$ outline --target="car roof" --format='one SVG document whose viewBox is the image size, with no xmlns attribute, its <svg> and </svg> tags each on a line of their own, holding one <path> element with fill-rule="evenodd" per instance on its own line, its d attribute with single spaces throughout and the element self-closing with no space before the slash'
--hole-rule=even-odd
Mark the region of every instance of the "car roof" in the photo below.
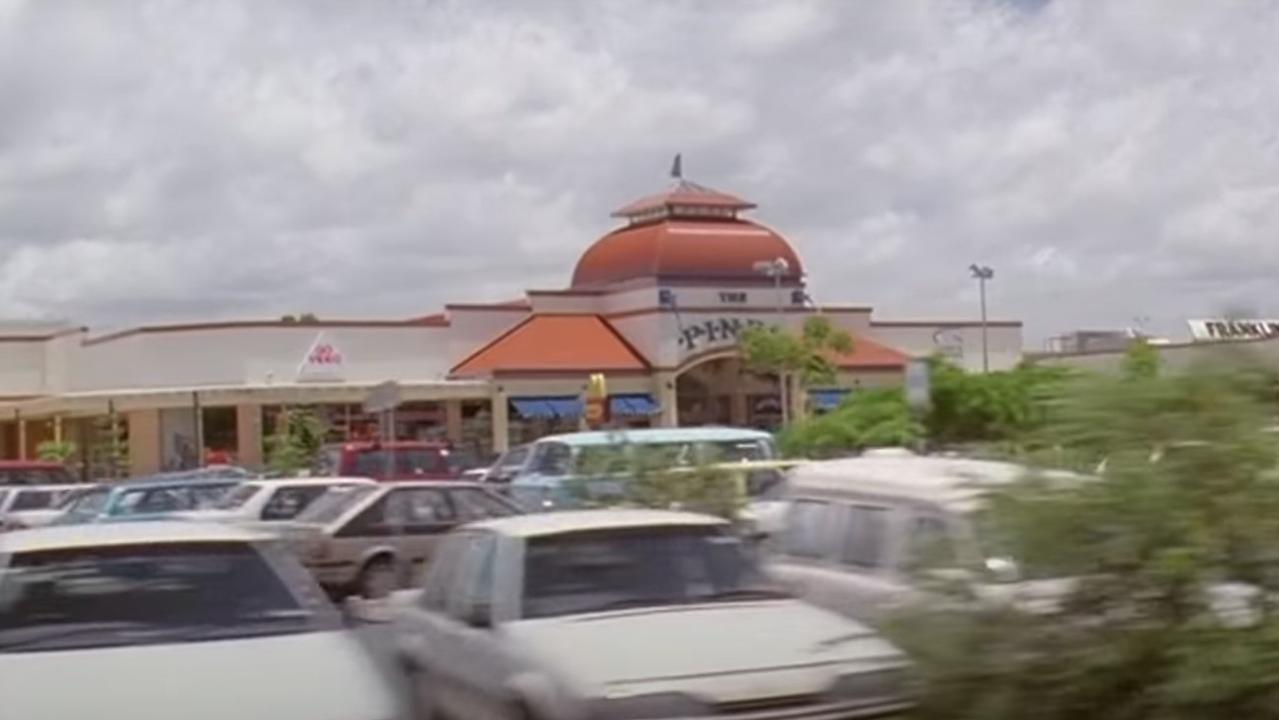
<svg viewBox="0 0 1279 720">
<path fill-rule="evenodd" d="M 240 484 L 264 486 L 291 485 L 295 486 L 318 485 L 324 486 L 344 484 L 349 485 L 377 485 L 377 481 L 369 478 L 357 477 L 325 477 L 301 476 L 299 477 L 269 478 L 254 478 L 245 480 Z"/>
<path fill-rule="evenodd" d="M 555 441 L 571 445 L 591 446 L 603 445 L 693 442 L 736 441 L 768 439 L 772 437 L 768 432 L 747 428 L 725 427 L 695 427 L 693 428 L 648 428 L 621 430 L 577 432 L 546 436 L 535 442 Z"/>
<path fill-rule="evenodd" d="M 478 482 L 458 480 L 397 480 L 393 481 L 374 482 L 373 485 L 382 488 L 392 489 L 408 487 L 413 488 L 438 488 L 490 490 L 490 486 Z"/>
<path fill-rule="evenodd" d="M 221 477 L 217 478 L 156 479 L 141 479 L 129 480 L 112 486 L 113 490 L 120 491 L 138 489 L 197 487 L 220 486 L 232 486 L 244 483 L 246 478 Z"/>
<path fill-rule="evenodd" d="M 354 451 L 374 450 L 383 448 L 392 449 L 450 449 L 450 443 L 442 440 L 396 440 L 394 441 L 351 441 L 325 444 L 324 448 L 329 449 L 338 449 Z"/>
<path fill-rule="evenodd" d="M 793 496 L 869 496 L 932 503 L 957 512 L 967 512 L 975 508 L 982 498 L 998 488 L 1008 486 L 1032 472 L 1061 479 L 1084 479 L 1084 476 L 1062 471 L 1041 470 L 1009 462 L 942 456 L 920 456 L 908 451 L 872 451 L 860 457 L 810 462 L 797 466 L 790 472 L 788 493 Z"/>
<path fill-rule="evenodd" d="M 591 510 L 560 511 L 513 516 L 470 523 L 464 527 L 488 530 L 505 536 L 528 538 L 583 531 L 653 527 L 705 527 L 726 525 L 727 521 L 713 516 L 684 512 L 638 509 L 595 509 Z"/>
<path fill-rule="evenodd" d="M 17 492 L 38 491 L 66 492 L 94 487 L 96 486 L 91 483 L 57 483 L 55 484 L 7 485 L 0 485 L 0 492 L 12 490 Z"/>
<path fill-rule="evenodd" d="M 109 545 L 186 542 L 252 542 L 268 540 L 271 535 L 231 524 L 157 520 L 147 522 L 82 524 L 21 530 L 0 534 L 0 554 L 5 554 Z"/>
</svg>

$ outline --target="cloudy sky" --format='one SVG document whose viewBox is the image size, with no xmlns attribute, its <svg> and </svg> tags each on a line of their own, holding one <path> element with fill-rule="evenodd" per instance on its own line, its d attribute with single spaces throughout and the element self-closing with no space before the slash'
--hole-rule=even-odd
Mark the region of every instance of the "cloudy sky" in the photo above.
<svg viewBox="0 0 1279 720">
<path fill-rule="evenodd" d="M 993 314 L 1025 319 L 1030 344 L 1063 329 L 1128 325 L 1140 317 L 1154 329 L 1181 333 L 1183 318 L 1231 310 L 1279 314 L 1279 82 L 1279 4 L 1265 0 L 887 0 L 845 1 L 478 0 L 0 1 L 0 317 L 66 317 L 99 326 L 198 318 L 263 317 L 309 310 L 325 316 L 407 316 L 435 311 L 444 301 L 506 300 L 527 287 L 563 287 L 579 252 L 612 225 L 607 212 L 635 196 L 661 188 L 673 153 L 683 152 L 687 177 L 757 201 L 757 217 L 787 234 L 805 259 L 818 301 L 868 303 L 886 318 L 965 317 L 975 313 L 975 291 L 965 269 L 973 260 L 994 266 Z"/>
</svg>

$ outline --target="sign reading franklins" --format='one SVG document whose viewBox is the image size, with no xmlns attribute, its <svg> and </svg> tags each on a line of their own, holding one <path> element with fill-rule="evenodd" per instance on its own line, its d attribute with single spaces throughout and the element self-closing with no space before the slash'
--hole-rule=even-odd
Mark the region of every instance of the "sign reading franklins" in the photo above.
<svg viewBox="0 0 1279 720">
<path fill-rule="evenodd" d="M 1212 319 L 1210 320 L 1189 320 L 1188 324 L 1193 338 L 1197 341 L 1208 341 L 1260 339 L 1279 336 L 1279 319 Z"/>
<path fill-rule="evenodd" d="M 681 349 L 685 351 L 692 351 L 705 346 L 737 341 L 740 333 L 744 328 L 765 325 L 762 321 L 755 319 L 729 318 L 717 318 L 682 327 L 678 341 Z"/>
</svg>

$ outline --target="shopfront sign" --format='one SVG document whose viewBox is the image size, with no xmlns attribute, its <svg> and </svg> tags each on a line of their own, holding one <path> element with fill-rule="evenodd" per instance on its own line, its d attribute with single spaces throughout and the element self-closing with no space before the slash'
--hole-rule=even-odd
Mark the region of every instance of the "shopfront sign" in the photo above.
<svg viewBox="0 0 1279 720">
<path fill-rule="evenodd" d="M 340 382 L 345 380 L 345 356 L 335 343 L 330 340 L 325 333 L 321 332 L 315 339 L 298 367 L 297 376 L 297 382 Z"/>
<path fill-rule="evenodd" d="M 1279 319 L 1199 319 L 1187 321 L 1193 338 L 1197 341 L 1220 341 L 1261 339 L 1279 336 Z"/>
<path fill-rule="evenodd" d="M 694 352 L 711 346 L 736 343 L 744 329 L 750 327 L 761 327 L 765 325 L 763 321 L 753 318 L 736 318 L 729 317 L 711 319 L 682 327 L 680 331 L 679 344 L 681 350 L 685 352 Z"/>
</svg>

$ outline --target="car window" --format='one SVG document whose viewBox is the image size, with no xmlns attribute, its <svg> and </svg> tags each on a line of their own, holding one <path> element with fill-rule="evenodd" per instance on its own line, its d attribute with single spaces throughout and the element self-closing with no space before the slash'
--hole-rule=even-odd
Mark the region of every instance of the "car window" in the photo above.
<svg viewBox="0 0 1279 720">
<path fill-rule="evenodd" d="M 372 494 L 378 491 L 377 487 L 369 485 L 330 488 L 294 518 L 299 522 L 318 524 L 325 524 L 336 520 Z"/>
<path fill-rule="evenodd" d="M 457 518 L 459 522 L 466 522 L 498 517 L 505 517 L 517 514 L 515 510 L 505 503 L 489 494 L 477 489 L 455 489 L 450 492 Z"/>
<path fill-rule="evenodd" d="M 452 589 L 447 606 L 448 613 L 458 620 L 465 620 L 476 605 L 491 604 L 492 600 L 496 549 L 496 538 L 490 533 L 466 533 L 467 541 L 460 552 L 456 574 L 452 580 Z"/>
<path fill-rule="evenodd" d="M 233 510 L 242 507 L 252 498 L 263 490 L 262 486 L 246 484 L 237 487 L 223 494 L 213 506 L 219 510 Z"/>
<path fill-rule="evenodd" d="M 419 603 L 423 608 L 437 612 L 446 612 L 452 587 L 459 568 L 459 561 L 469 543 L 469 534 L 455 533 L 447 536 L 435 554 L 428 568 Z"/>
<path fill-rule="evenodd" d="M 917 515 L 911 519 L 907 535 L 908 549 L 906 561 L 908 570 L 928 567 L 954 567 L 959 560 L 948 523 L 943 518 L 933 515 Z"/>
<path fill-rule="evenodd" d="M 534 471 L 539 474 L 547 476 L 562 476 L 568 474 L 571 468 L 572 460 L 571 448 L 563 443 L 553 442 L 546 442 L 537 444 L 536 449 Z"/>
<path fill-rule="evenodd" d="M 58 467 L 56 468 L 20 468 L 0 469 L 0 484 L 9 485 L 38 485 L 69 484 L 75 481 L 65 468 Z"/>
<path fill-rule="evenodd" d="M 46 490 L 22 490 L 17 493 L 10 508 L 11 511 L 18 511 L 44 509 L 50 507 L 55 499 L 55 495 L 52 491 Z"/>
<path fill-rule="evenodd" d="M 528 457 L 530 450 L 530 446 L 522 445 L 510 450 L 501 458 L 497 464 L 499 468 L 507 471 L 518 470 L 524 464 Z"/>
<path fill-rule="evenodd" d="M 782 545 L 785 554 L 796 557 L 809 558 L 820 558 L 829 555 L 829 547 L 831 512 L 831 505 L 825 501 L 800 499 L 792 503 L 787 516 Z"/>
<path fill-rule="evenodd" d="M 388 515 L 390 519 L 408 526 L 422 526 L 456 522 L 456 516 L 443 490 L 432 488 L 405 488 L 391 491 L 388 501 Z"/>
<path fill-rule="evenodd" d="M 840 549 L 840 562 L 858 568 L 873 569 L 883 566 L 889 513 L 886 508 L 862 505 L 850 505 L 844 507 L 845 520 Z"/>
<path fill-rule="evenodd" d="M 73 500 L 65 508 L 68 514 L 78 517 L 83 517 L 97 514 L 104 508 L 111 492 L 105 488 L 100 488 L 95 490 L 86 492 Z"/>
<path fill-rule="evenodd" d="M 317 631 L 337 628 L 337 619 L 321 603 L 308 601 L 303 589 L 285 580 L 252 544 L 240 542 L 193 542 L 113 545 L 23 552 L 12 556 L 0 584 L 0 653 L 183 642 Z"/>
<path fill-rule="evenodd" d="M 574 532 L 530 538 L 526 545 L 523 574 L 522 614 L 523 618 L 550 617 L 635 607 L 669 606 L 775 597 L 783 595 L 769 583 L 751 555 L 744 550 L 739 539 L 715 526 L 661 526 Z"/>
<path fill-rule="evenodd" d="M 392 530 L 392 518 L 388 512 L 388 496 L 384 495 L 346 523 L 338 532 L 339 536 L 350 537 L 362 537 L 384 535 L 389 534 Z"/>
<path fill-rule="evenodd" d="M 392 474 L 406 476 L 447 473 L 453 470 L 448 451 L 442 448 L 404 448 L 395 450 L 371 449 L 358 452 L 355 457 L 352 475 L 372 477 L 383 477 L 387 475 L 388 463 L 393 467 Z"/>
<path fill-rule="evenodd" d="M 8 491 L 4 490 L 5 489 L 0 488 L 0 508 L 4 508 L 5 501 L 8 496 Z"/>
<path fill-rule="evenodd" d="M 263 508 L 260 516 L 261 520 L 270 521 L 289 520 L 295 518 L 311 503 L 326 492 L 328 486 L 320 485 L 308 485 L 304 486 L 289 486 L 277 488 L 273 493 Z"/>
</svg>

